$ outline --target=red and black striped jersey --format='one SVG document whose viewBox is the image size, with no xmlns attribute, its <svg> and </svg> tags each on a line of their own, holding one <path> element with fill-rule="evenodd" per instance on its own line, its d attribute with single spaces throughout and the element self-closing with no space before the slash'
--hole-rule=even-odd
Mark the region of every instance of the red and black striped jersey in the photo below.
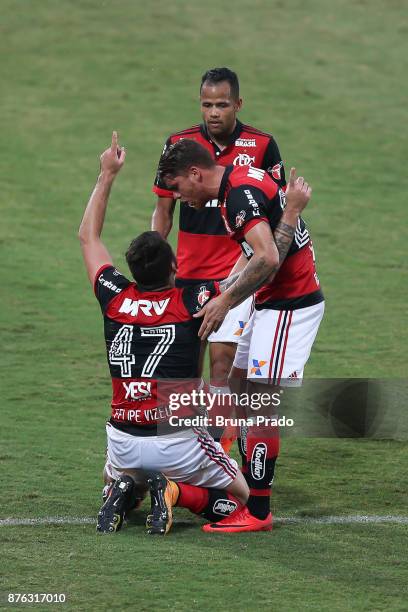
<svg viewBox="0 0 408 612">
<path fill-rule="evenodd" d="M 94 287 L 104 318 L 104 331 L 108 363 L 112 380 L 112 409 L 111 422 L 116 425 L 120 424 L 140 426 L 151 425 L 166 419 L 171 415 L 166 406 L 165 390 L 169 390 L 169 383 L 159 388 L 158 381 L 179 379 L 197 379 L 200 342 L 198 335 L 201 320 L 192 318 L 210 298 L 219 294 L 219 284 L 212 281 L 179 289 L 171 288 L 160 291 L 140 291 L 135 282 L 131 282 L 111 265 L 104 265 L 96 274 Z M 174 389 L 174 382 L 170 388 Z"/>
<path fill-rule="evenodd" d="M 252 166 L 236 168 L 229 166 L 224 173 L 218 194 L 222 218 L 229 236 L 239 243 L 243 252 L 248 259 L 252 256 L 253 252 L 250 246 L 245 240 L 246 233 L 259 222 L 267 222 L 273 231 L 281 219 L 285 205 L 285 193 L 270 177 L 264 170 Z M 316 271 L 313 246 L 306 226 L 302 218 L 299 218 L 293 241 L 285 259 L 273 281 L 258 290 L 255 297 L 256 309 L 266 308 L 291 310 L 308 306 L 324 301 Z"/>
<path fill-rule="evenodd" d="M 222 221 L 217 200 L 208 202 L 203 210 L 197 211 L 184 202 L 180 204 L 178 242 L 177 247 L 178 279 L 196 282 L 203 279 L 222 279 L 227 276 L 240 254 L 238 247 L 229 240 Z M 252 127 L 237 121 L 236 126 L 230 137 L 228 145 L 222 150 L 212 141 L 205 125 L 198 125 L 171 135 L 167 140 L 163 150 L 163 154 L 169 145 L 183 138 L 194 139 L 207 149 L 218 164 L 223 165 L 247 166 L 251 165 L 265 169 L 282 188 L 286 184 L 283 164 L 278 147 L 273 137 Z M 173 194 L 157 176 L 152 190 L 160 197 L 172 197 Z"/>
</svg>

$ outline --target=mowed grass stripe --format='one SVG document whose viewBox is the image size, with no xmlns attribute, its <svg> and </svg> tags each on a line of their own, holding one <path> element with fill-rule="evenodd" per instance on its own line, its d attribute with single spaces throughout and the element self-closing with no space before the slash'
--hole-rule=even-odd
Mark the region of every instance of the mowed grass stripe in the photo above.
<svg viewBox="0 0 408 612">
<path fill-rule="evenodd" d="M 342 516 L 302 517 L 297 517 L 291 516 L 274 518 L 274 525 L 325 525 L 375 524 L 380 523 L 408 524 L 408 516 L 398 515 L 346 515 Z M 63 525 L 79 525 L 96 524 L 96 517 L 57 517 L 21 518 L 12 518 L 0 519 L 0 527 L 15 526 Z"/>
</svg>

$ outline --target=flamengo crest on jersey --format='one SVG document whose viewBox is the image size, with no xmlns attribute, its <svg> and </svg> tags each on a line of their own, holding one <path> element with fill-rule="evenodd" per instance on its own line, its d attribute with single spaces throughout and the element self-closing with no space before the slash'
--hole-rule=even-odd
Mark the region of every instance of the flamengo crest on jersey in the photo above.
<svg viewBox="0 0 408 612">
<path fill-rule="evenodd" d="M 248 154 L 244 153 L 240 153 L 234 158 L 233 163 L 233 165 L 241 165 L 239 166 L 249 165 L 253 164 L 255 161 L 255 156 L 249 156 Z"/>
<path fill-rule="evenodd" d="M 199 290 L 198 297 L 198 303 L 200 307 L 204 306 L 204 305 L 208 300 L 210 297 L 210 290 L 209 292 L 204 284 L 202 287 L 201 285 Z"/>
<path fill-rule="evenodd" d="M 268 173 L 276 180 L 279 181 L 281 180 L 281 176 L 283 164 L 284 163 L 280 162 L 274 165 L 274 166 L 267 169 Z"/>
<path fill-rule="evenodd" d="M 235 221 L 235 227 L 239 228 L 244 224 L 246 213 L 246 211 L 242 210 L 237 214 Z"/>
</svg>

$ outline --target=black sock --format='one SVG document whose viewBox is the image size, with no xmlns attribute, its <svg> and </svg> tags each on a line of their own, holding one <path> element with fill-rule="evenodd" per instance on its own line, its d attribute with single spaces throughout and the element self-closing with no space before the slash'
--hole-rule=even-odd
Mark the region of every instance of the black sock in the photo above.
<svg viewBox="0 0 408 612">
<path fill-rule="evenodd" d="M 208 489 L 209 496 L 208 497 L 208 502 L 205 508 L 199 514 L 211 522 L 216 522 L 229 515 L 242 505 L 238 501 L 233 495 L 224 490 L 216 489 Z"/>
</svg>

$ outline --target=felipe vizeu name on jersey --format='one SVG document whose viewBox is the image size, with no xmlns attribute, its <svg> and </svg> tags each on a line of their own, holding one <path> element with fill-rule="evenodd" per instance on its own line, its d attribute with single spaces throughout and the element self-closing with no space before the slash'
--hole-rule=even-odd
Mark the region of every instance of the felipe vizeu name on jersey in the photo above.
<svg viewBox="0 0 408 612">
<path fill-rule="evenodd" d="M 166 406 L 161 390 L 165 389 L 164 384 L 158 390 L 158 380 L 177 379 L 196 379 L 198 375 L 198 362 L 200 347 L 198 332 L 201 320 L 192 318 L 193 314 L 201 309 L 209 299 L 219 293 L 218 283 L 209 282 L 180 289 L 174 288 L 153 292 L 140 291 L 135 283 L 130 281 L 109 264 L 98 270 L 95 281 L 95 292 L 104 317 L 104 331 L 107 356 L 112 382 L 112 420 L 117 423 L 144 425 L 167 419 L 171 413 Z"/>
<path fill-rule="evenodd" d="M 254 254 L 244 236 L 258 223 L 267 221 L 272 231 L 276 228 L 282 216 L 286 203 L 284 193 L 264 170 L 255 167 L 235 168 L 230 166 L 225 169 L 219 192 L 219 200 L 221 204 L 221 212 L 228 235 L 239 243 L 243 252 L 248 259 Z M 256 308 L 294 309 L 315 304 L 324 299 L 316 272 L 313 246 L 304 221 L 300 218 L 298 222 L 293 241 L 285 259 L 272 282 L 265 285 L 256 293 Z"/>
</svg>

